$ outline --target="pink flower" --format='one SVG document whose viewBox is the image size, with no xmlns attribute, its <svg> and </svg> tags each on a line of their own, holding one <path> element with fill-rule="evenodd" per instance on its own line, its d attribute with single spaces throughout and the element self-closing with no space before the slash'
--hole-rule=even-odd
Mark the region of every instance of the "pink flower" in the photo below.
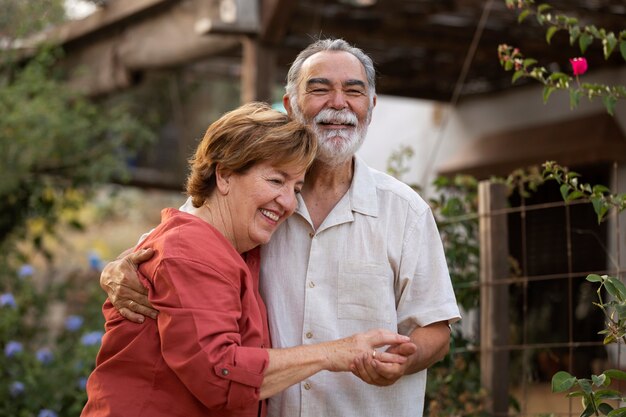
<svg viewBox="0 0 626 417">
<path fill-rule="evenodd" d="M 578 57 L 576 58 L 571 58 L 570 61 L 573 71 L 574 76 L 582 75 L 587 72 L 588 67 L 587 60 L 583 57 Z"/>
</svg>

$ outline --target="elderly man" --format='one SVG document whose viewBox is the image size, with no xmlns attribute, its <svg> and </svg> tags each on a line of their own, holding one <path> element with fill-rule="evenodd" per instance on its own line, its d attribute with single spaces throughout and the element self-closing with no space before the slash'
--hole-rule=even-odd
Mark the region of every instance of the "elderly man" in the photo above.
<svg viewBox="0 0 626 417">
<path fill-rule="evenodd" d="M 460 318 L 437 229 L 430 208 L 412 189 L 391 177 L 368 167 L 355 154 L 365 137 L 376 102 L 374 68 L 371 58 L 339 38 L 316 41 L 300 53 L 290 68 L 283 102 L 288 113 L 311 126 L 318 136 L 320 151 L 306 178 L 296 213 L 277 230 L 269 244 L 262 247 L 261 290 L 267 305 L 273 346 L 280 348 L 340 338 L 375 327 L 384 327 L 410 336 L 413 344 L 403 344 L 397 352 L 410 358 L 405 364 L 384 364 L 376 360 L 376 353 L 355 363 L 352 373 L 320 373 L 270 399 L 268 415 L 285 417 L 352 416 L 422 416 L 427 367 L 443 358 L 449 349 L 449 324 Z M 122 314 L 133 321 L 143 319 L 139 314 L 154 315 L 143 297 L 128 298 L 129 286 L 141 291 L 137 285 L 121 278 L 123 266 L 142 261 L 151 253 L 128 256 L 107 266 L 101 277 L 101 284 Z"/>
</svg>

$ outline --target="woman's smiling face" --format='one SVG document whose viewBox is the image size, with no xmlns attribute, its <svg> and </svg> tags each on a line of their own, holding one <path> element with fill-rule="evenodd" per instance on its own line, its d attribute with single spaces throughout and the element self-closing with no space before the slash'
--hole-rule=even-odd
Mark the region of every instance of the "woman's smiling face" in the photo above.
<svg viewBox="0 0 626 417">
<path fill-rule="evenodd" d="M 282 222 L 296 210 L 297 204 L 296 194 L 300 192 L 304 182 L 305 169 L 301 166 L 278 166 L 265 162 L 255 165 L 242 174 L 231 174 L 228 179 L 229 185 L 229 191 L 226 197 L 229 203 L 232 225 L 232 236 L 236 248 L 241 252 L 249 250 L 259 245 L 269 242 L 271 235 Z"/>
</svg>

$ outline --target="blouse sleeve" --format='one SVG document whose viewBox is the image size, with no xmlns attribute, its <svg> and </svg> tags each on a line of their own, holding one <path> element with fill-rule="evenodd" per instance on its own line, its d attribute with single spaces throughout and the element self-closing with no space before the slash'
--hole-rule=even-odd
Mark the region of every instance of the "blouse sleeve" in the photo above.
<svg viewBox="0 0 626 417">
<path fill-rule="evenodd" d="M 208 408 L 240 408 L 258 401 L 263 374 L 269 363 L 269 358 L 266 348 L 242 346 L 241 333 L 239 324 L 242 313 L 240 278 L 226 277 L 205 264 L 186 259 L 180 260 L 164 259 L 156 270 L 152 284 L 151 302 L 159 310 L 158 323 L 163 357 L 168 365 L 192 393 Z M 243 269 L 238 272 L 244 274 Z"/>
</svg>

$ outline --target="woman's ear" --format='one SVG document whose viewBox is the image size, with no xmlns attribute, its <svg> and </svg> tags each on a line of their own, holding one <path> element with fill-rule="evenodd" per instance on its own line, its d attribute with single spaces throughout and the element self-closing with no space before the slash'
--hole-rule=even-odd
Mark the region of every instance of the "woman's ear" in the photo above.
<svg viewBox="0 0 626 417">
<path fill-rule="evenodd" d="M 219 192 L 223 195 L 228 195 L 230 188 L 230 182 L 232 175 L 232 171 L 225 169 L 219 164 L 217 164 L 215 170 L 216 185 Z"/>
</svg>

